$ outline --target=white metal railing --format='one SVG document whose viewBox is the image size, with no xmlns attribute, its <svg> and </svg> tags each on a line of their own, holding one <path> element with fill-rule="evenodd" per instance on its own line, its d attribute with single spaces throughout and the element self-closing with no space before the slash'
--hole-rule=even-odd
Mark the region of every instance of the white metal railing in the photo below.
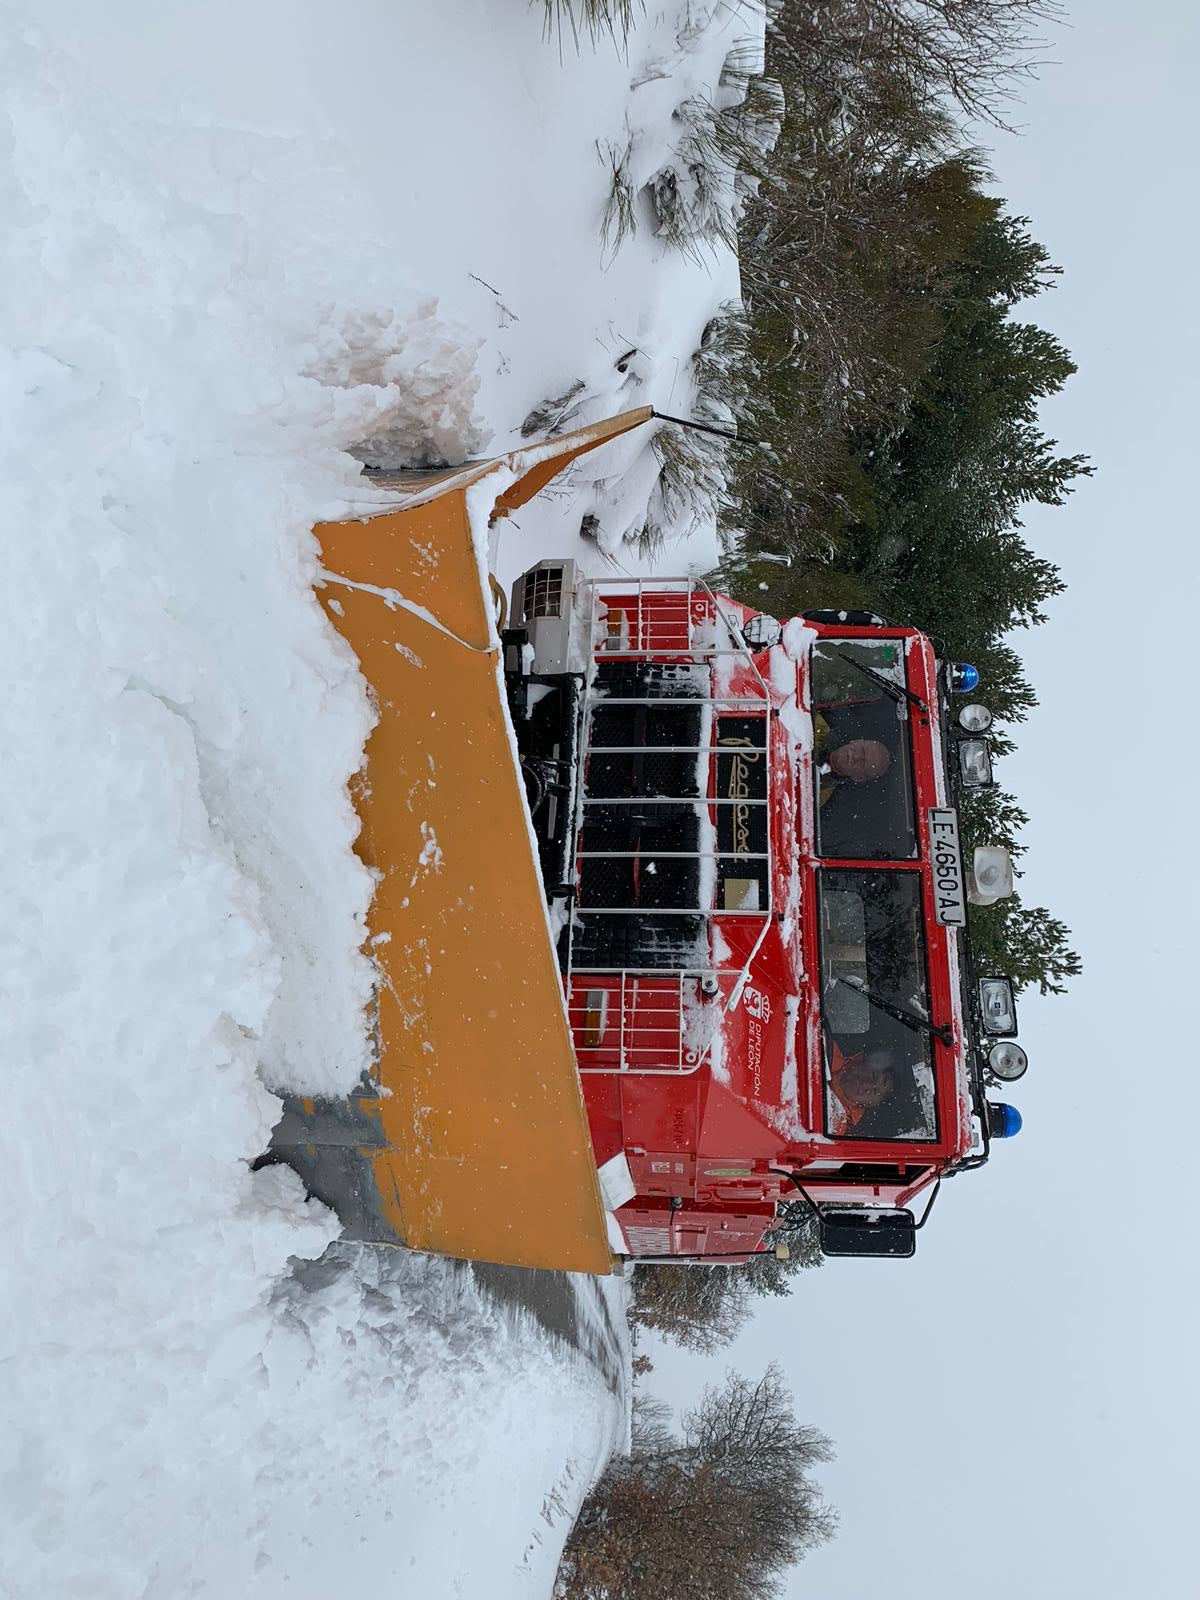
<svg viewBox="0 0 1200 1600">
<path fill-rule="evenodd" d="M 738 969 L 581 968 L 572 973 L 567 990 L 567 1007 L 573 1041 L 580 1073 L 613 1073 L 644 1076 L 678 1076 L 693 1073 L 711 1060 L 727 998 L 739 979 Z"/>
<path fill-rule="evenodd" d="M 714 818 L 720 807 L 767 809 L 772 795 L 770 691 L 741 635 L 738 622 L 700 578 L 634 580 L 625 586 L 603 578 L 585 581 L 591 603 L 584 608 L 595 661 L 583 693 L 581 749 L 574 822 L 576 887 L 588 860 L 695 861 L 698 869 L 697 903 L 689 905 L 576 905 L 572 907 L 567 979 L 568 1010 L 581 1071 L 653 1074 L 692 1072 L 710 1058 L 712 1046 L 696 1032 L 700 1013 L 714 1038 L 722 1012 L 736 1005 L 770 921 L 773 859 L 768 815 L 764 849 L 751 852 L 719 848 Z M 589 918 L 614 916 L 702 918 L 704 925 L 703 947 L 677 967 L 588 967 L 576 962 L 576 940 Z M 689 806 L 699 822 L 697 850 L 650 851 L 584 848 L 582 832 L 590 807 Z M 696 794 L 621 797 L 589 794 L 588 764 L 592 756 L 696 756 Z M 597 709 L 620 706 L 668 710 L 690 707 L 702 710 L 701 742 L 676 745 L 593 744 L 593 717 Z M 596 689 L 595 667 L 623 659 L 703 669 L 684 694 L 609 695 Z M 711 968 L 713 916 L 759 919 L 763 923 L 749 959 L 740 968 Z M 765 889 L 762 906 L 723 909 L 713 903 L 722 860 L 764 864 Z M 744 748 L 765 763 L 763 796 L 728 797 L 716 793 L 719 757 L 731 757 Z M 718 741 L 717 712 L 762 717 L 762 746 L 721 746 Z M 741 684 L 731 693 L 732 665 L 741 667 Z M 607 617 L 599 618 L 600 590 L 607 605 Z"/>
</svg>

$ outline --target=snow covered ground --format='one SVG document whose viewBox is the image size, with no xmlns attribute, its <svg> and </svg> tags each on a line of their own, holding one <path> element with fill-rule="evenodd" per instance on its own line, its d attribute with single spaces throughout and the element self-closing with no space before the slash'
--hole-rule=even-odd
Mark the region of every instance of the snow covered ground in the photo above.
<svg viewBox="0 0 1200 1600">
<path fill-rule="evenodd" d="M 343 5 L 125 0 L 32 0 L 0 10 L 0 476 L 4 714 L 1 871 L 6 1105 L 0 1128 L 0 1593 L 6 1597 L 328 1596 L 383 1579 L 408 1595 L 547 1595 L 572 1510 L 625 1430 L 624 1402 L 595 1367 L 449 1263 L 329 1245 L 337 1229 L 282 1169 L 250 1173 L 278 1111 L 274 1088 L 345 1090 L 362 1069 L 371 969 L 360 951 L 372 884 L 351 851 L 356 823 L 345 791 L 371 723 L 365 684 L 312 597 L 314 522 L 367 503 L 351 448 L 366 438 L 412 462 L 511 447 L 531 410 L 578 385 L 568 423 L 646 402 L 687 415 L 695 397 L 689 363 L 708 318 L 736 289 L 735 264 L 720 245 L 681 253 L 655 238 L 649 215 L 618 251 L 600 242 L 613 148 L 639 185 L 677 159 L 680 104 L 716 88 L 728 52 L 762 41 L 756 6 L 681 0 L 647 11 L 624 52 L 548 39 L 525 0 L 359 0 Z M 663 512 L 653 448 L 640 438 L 612 445 L 505 531 L 499 562 L 506 576 L 551 548 L 597 564 L 638 560 L 627 538 Z M 708 562 L 709 525 L 666 565 Z M 578 540 L 588 514 L 604 547 Z"/>
</svg>

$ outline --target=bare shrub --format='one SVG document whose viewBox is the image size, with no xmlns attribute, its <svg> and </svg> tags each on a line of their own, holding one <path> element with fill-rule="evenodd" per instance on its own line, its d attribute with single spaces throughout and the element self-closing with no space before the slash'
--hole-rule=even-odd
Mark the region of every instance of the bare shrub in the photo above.
<svg viewBox="0 0 1200 1600">
<path fill-rule="evenodd" d="M 816 1430 L 798 1422 L 779 1368 L 772 1365 L 756 1383 L 729 1372 L 723 1385 L 706 1391 L 697 1407 L 682 1416 L 680 1437 L 668 1429 L 661 1410 L 635 1430 L 632 1457 L 613 1464 L 585 1503 L 565 1547 L 556 1592 L 564 1600 L 662 1600 L 663 1596 L 687 1595 L 689 1600 L 765 1600 L 779 1593 L 787 1573 L 811 1549 L 832 1536 L 836 1521 L 810 1474 L 815 1466 L 832 1458 L 830 1442 Z"/>
<path fill-rule="evenodd" d="M 649 1329 L 698 1354 L 712 1354 L 730 1344 L 751 1316 L 756 1291 L 752 1282 L 739 1265 L 696 1266 L 663 1264 L 635 1267 L 630 1319 L 635 1327 Z"/>
<path fill-rule="evenodd" d="M 851 117 L 865 111 L 872 121 L 893 97 L 898 82 L 910 103 L 953 105 L 970 121 L 983 121 L 1005 128 L 1004 114 L 1022 85 L 1043 62 L 1045 44 L 1034 29 L 1063 20 L 1064 9 L 1056 0 L 831 0 L 819 7 L 784 0 L 773 17 L 774 43 L 787 51 L 787 70 L 803 79 L 810 95 L 831 102 L 839 99 Z"/>
</svg>

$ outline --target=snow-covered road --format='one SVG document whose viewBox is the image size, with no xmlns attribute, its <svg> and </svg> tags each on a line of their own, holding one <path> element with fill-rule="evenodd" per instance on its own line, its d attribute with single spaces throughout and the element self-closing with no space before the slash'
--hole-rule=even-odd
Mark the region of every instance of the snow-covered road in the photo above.
<svg viewBox="0 0 1200 1600">
<path fill-rule="evenodd" d="M 373 714 L 355 663 L 313 600 L 313 523 L 364 504 L 353 444 L 380 433 L 408 460 L 509 446 L 532 408 L 579 383 L 577 421 L 647 400 L 684 412 L 693 398 L 689 362 L 707 320 L 737 284 L 728 252 L 671 253 L 645 227 L 616 254 L 600 245 L 608 146 L 620 147 L 641 183 L 671 157 L 682 101 L 716 85 L 729 50 L 762 34 L 755 5 L 677 0 L 640 21 L 626 52 L 548 41 L 526 0 L 352 0 L 347 5 L 21 0 L 0 12 L 0 561 L 0 664 L 7 689 L 0 760 L 0 981 L 7 1094 L 0 1138 L 0 1593 L 8 1600 L 175 1600 L 183 1595 L 331 1597 L 384 1580 L 410 1595 L 547 1595 L 571 1512 L 625 1429 L 619 1281 L 528 1311 L 455 1264 L 330 1244 L 336 1228 L 284 1169 L 251 1170 L 279 1110 L 272 1088 L 345 1091 L 363 1068 L 372 971 L 361 949 L 372 881 L 351 852 L 356 822 L 347 794 Z M 642 441 L 614 445 L 507 529 L 499 563 L 510 572 L 551 548 L 603 561 L 577 534 L 586 513 L 619 561 L 653 505 L 658 461 Z M 583 1351 L 547 1334 L 557 1317 Z"/>
<path fill-rule="evenodd" d="M 625 1414 L 630 1403 L 630 1330 L 624 1314 L 625 1299 L 616 1286 L 588 1276 L 475 1263 L 469 1268 L 478 1286 L 500 1303 L 532 1317 L 550 1337 L 576 1353 L 601 1377 Z"/>
</svg>

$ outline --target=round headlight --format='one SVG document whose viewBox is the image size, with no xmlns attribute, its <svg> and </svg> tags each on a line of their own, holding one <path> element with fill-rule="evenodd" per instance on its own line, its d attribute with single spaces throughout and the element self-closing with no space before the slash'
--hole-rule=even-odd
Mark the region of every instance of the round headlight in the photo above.
<svg viewBox="0 0 1200 1600">
<path fill-rule="evenodd" d="M 991 726 L 993 719 L 992 714 L 987 707 L 976 703 L 965 705 L 958 713 L 958 723 L 965 731 L 975 734 L 985 733 Z"/>
<path fill-rule="evenodd" d="M 987 1056 L 988 1069 L 993 1076 L 1002 1082 L 1014 1082 L 1021 1078 L 1027 1070 L 1028 1060 L 1026 1053 L 1020 1045 L 1010 1040 L 1002 1040 L 993 1045 Z"/>
</svg>

